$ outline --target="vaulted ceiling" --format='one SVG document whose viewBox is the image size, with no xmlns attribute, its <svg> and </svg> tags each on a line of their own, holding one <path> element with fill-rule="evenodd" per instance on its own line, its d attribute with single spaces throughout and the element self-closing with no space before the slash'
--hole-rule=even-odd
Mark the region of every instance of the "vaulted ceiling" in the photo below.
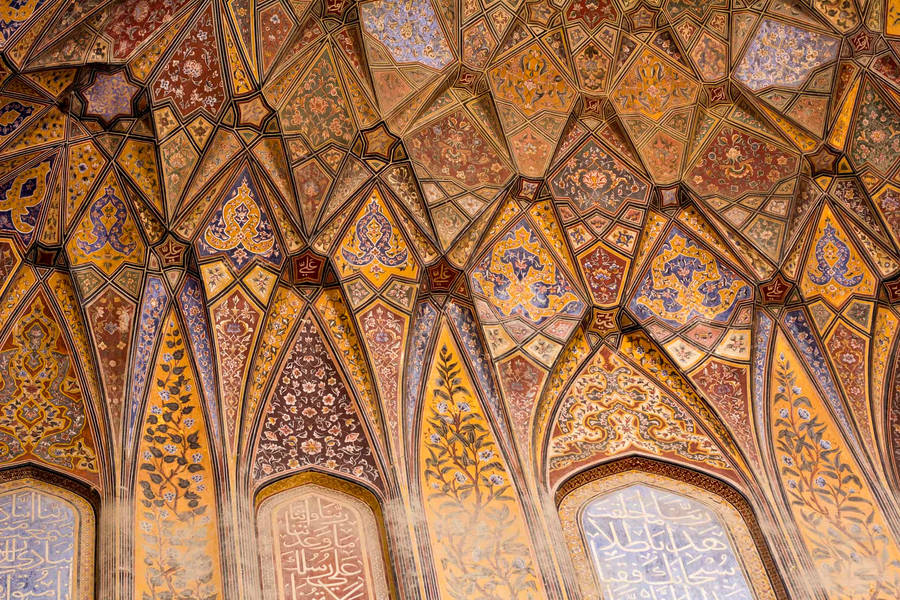
<svg viewBox="0 0 900 600">
<path fill-rule="evenodd" d="M 601 462 L 636 454 L 679 464 L 729 482 L 784 534 L 797 562 L 820 569 L 815 520 L 794 503 L 790 461 L 810 443 L 839 447 L 873 526 L 897 521 L 900 413 L 892 375 L 900 286 L 900 3 L 890 0 L 368 0 L 6 0 L 0 11 L 0 466 L 32 463 L 73 476 L 111 499 L 151 494 L 163 467 L 152 461 L 183 442 L 210 485 L 185 482 L 194 502 L 239 504 L 279 477 L 311 469 L 354 480 L 415 514 L 440 514 L 440 500 L 421 491 L 449 485 L 434 463 L 448 421 L 467 418 L 490 457 L 483 477 L 511 483 L 523 506 L 511 511 L 511 543 L 530 545 L 527 522 L 569 477 Z M 549 597 L 563 597 L 544 569 L 531 585 Z M 816 415 L 807 429 L 788 418 L 797 408 Z M 216 586 L 224 576 L 217 565 L 205 584 Z M 223 507 L 217 522 L 239 524 Z M 221 555 L 208 538 L 203 553 Z"/>
</svg>

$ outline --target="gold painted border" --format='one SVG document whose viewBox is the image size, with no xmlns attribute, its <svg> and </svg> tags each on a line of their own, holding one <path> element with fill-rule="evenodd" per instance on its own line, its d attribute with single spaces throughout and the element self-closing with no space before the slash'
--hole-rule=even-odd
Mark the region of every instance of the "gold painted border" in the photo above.
<svg viewBox="0 0 900 600">
<path fill-rule="evenodd" d="M 374 515 L 377 529 L 379 533 L 384 569 L 384 575 L 387 581 L 390 599 L 395 599 L 399 598 L 393 573 L 393 564 L 390 558 L 390 552 L 386 527 L 381 504 L 375 494 L 360 484 L 342 478 L 332 474 L 326 474 L 312 469 L 270 482 L 256 492 L 254 500 L 254 514 L 253 535 L 259 543 L 258 524 L 257 520 L 260 504 L 282 492 L 310 484 L 333 490 L 350 496 L 360 501 L 371 510 Z"/>
<path fill-rule="evenodd" d="M 78 519 L 76 526 L 74 556 L 77 561 L 77 569 L 73 569 L 73 600 L 95 600 L 95 560 L 97 529 L 97 521 L 95 513 L 98 498 L 83 495 L 92 491 L 87 487 L 51 472 L 47 472 L 33 467 L 18 467 L 0 471 L 0 495 L 17 490 L 34 490 L 59 499 L 71 505 Z"/>
<path fill-rule="evenodd" d="M 728 505 L 736 511 L 754 546 L 756 557 L 760 562 L 774 598 L 778 600 L 788 600 L 788 594 L 752 508 L 745 498 L 731 486 L 709 475 L 682 466 L 642 457 L 632 456 L 599 465 L 571 476 L 557 490 L 554 497 L 564 535 L 576 570 L 577 580 L 583 591 L 593 587 L 595 576 L 594 569 L 589 566 L 579 526 L 563 516 L 564 504 L 575 501 L 575 514 L 580 514 L 586 502 L 598 494 L 589 494 L 591 487 L 598 488 L 600 483 L 616 476 L 629 474 L 657 476 L 697 488 Z M 749 548 L 735 547 L 739 559 L 746 565 L 746 555 Z M 572 495 L 581 490 L 588 494 L 588 498 L 578 498 Z M 733 540 L 735 532 L 727 521 L 726 529 Z M 753 589 L 757 590 L 760 582 L 750 580 Z M 608 489 L 615 489 L 614 481 Z M 582 593 L 583 598 L 591 597 Z"/>
</svg>

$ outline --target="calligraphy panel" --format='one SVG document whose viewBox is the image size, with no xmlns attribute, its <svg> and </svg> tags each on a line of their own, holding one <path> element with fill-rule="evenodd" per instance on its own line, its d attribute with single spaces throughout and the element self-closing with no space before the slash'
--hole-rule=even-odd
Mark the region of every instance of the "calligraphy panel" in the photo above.
<svg viewBox="0 0 900 600">
<path fill-rule="evenodd" d="M 19 479 L 0 485 L 0 594 L 0 598 L 22 600 L 89 600 L 93 598 L 94 513 L 89 504 L 75 493 L 32 479 Z"/>
<path fill-rule="evenodd" d="M 389 596 L 381 543 L 379 523 L 374 511 L 367 503 L 348 493 L 313 483 L 306 483 L 277 492 L 260 503 L 257 524 L 264 599 L 272 600 L 387 600 Z"/>
<path fill-rule="evenodd" d="M 585 483 L 564 497 L 560 505 L 560 516 L 569 551 L 572 555 L 582 592 L 579 598 L 600 598 L 620 600 L 773 600 L 778 597 L 747 525 L 736 507 L 713 492 L 660 474 L 630 470 Z"/>
</svg>

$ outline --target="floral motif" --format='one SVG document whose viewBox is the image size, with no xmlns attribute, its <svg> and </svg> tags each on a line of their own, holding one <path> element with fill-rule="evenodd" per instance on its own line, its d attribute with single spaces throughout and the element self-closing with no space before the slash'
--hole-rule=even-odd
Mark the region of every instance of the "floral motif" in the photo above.
<svg viewBox="0 0 900 600">
<path fill-rule="evenodd" d="M 773 362 L 770 389 L 773 435 L 779 476 L 818 573 L 840 597 L 854 600 L 895 598 L 900 592 L 900 550 L 888 535 L 882 512 L 872 499 L 871 492 L 859 468 L 845 447 L 844 442 L 806 376 L 802 374 L 800 365 L 783 336 L 779 336 L 776 345 L 777 356 Z"/>
<path fill-rule="evenodd" d="M 384 415 L 392 440 L 402 440 L 400 432 L 399 405 L 400 382 L 404 357 L 407 318 L 380 302 L 376 302 L 373 306 L 359 315 L 360 332 L 367 345 L 372 362 L 376 381 L 378 385 L 384 410 Z"/>
<path fill-rule="evenodd" d="M 339 249 L 335 251 L 335 264 L 340 275 L 345 278 L 361 272 L 378 289 L 393 275 L 410 278 L 418 277 L 419 265 L 412 255 L 405 239 L 387 209 L 380 192 L 376 189 L 372 193 L 365 207 L 361 209 L 353 226 L 344 237 Z"/>
<path fill-rule="evenodd" d="M 46 0 L 11 0 L 0 4 L 0 34 L 4 41 L 10 39 L 18 30 L 23 25 L 46 3 Z"/>
<path fill-rule="evenodd" d="M 469 379 L 464 372 L 448 331 L 444 328 L 440 337 L 440 344 L 430 372 L 421 442 L 423 494 L 429 528 L 434 539 L 433 549 L 442 597 L 457 600 L 491 600 L 498 598 L 513 600 L 534 600 L 543 597 L 543 586 L 538 578 L 521 508 L 500 450 L 477 400 L 472 394 Z"/>
<path fill-rule="evenodd" d="M 687 325 L 700 317 L 717 322 L 727 322 L 738 303 L 752 298 L 752 291 L 747 281 L 740 278 L 736 272 L 700 246 L 675 226 L 650 262 L 650 266 L 628 306 L 640 320 L 645 321 L 655 316 L 673 325 Z"/>
<path fill-rule="evenodd" d="M 313 465 L 339 472 L 379 485 L 382 479 L 354 402 L 309 312 L 301 320 L 292 347 L 263 414 L 260 437 L 253 461 L 253 478 L 258 481 Z"/>
<path fill-rule="evenodd" d="M 555 482 L 581 467 L 638 449 L 657 455 L 689 461 L 706 469 L 729 470 L 730 463 L 710 436 L 698 424 L 695 418 L 677 401 L 633 368 L 605 344 L 581 370 L 562 399 L 553 422 L 548 452 L 551 480 Z"/>
<path fill-rule="evenodd" d="M 523 218 L 495 243 L 493 247 L 477 264 L 470 277 L 474 291 L 486 297 L 502 317 L 518 315 L 535 324 L 540 324 L 551 317 L 560 314 L 580 316 L 585 307 L 564 273 L 527 221 Z"/>
<path fill-rule="evenodd" d="M 696 81 L 652 50 L 644 50 L 634 61 L 625 76 L 615 88 L 610 98 L 622 114 L 642 114 L 657 121 L 669 110 L 690 105 L 696 98 L 700 86 Z"/>
<path fill-rule="evenodd" d="M 149 276 L 144 291 L 144 297 L 138 322 L 138 331 L 134 365 L 132 375 L 129 410 L 127 416 L 128 433 L 130 439 L 138 418 L 138 413 L 146 383 L 153 347 L 162 324 L 162 317 L 170 298 L 162 281 L 159 277 Z"/>
<path fill-rule="evenodd" d="M 568 110 L 575 98 L 575 92 L 568 84 L 566 80 L 550 59 L 539 43 L 535 42 L 503 63 L 491 69 L 488 76 L 492 89 L 499 99 L 513 104 L 529 117 L 543 110 L 560 111 Z"/>
<path fill-rule="evenodd" d="M 136 223 L 128 210 L 119 187 L 111 174 L 97 194 L 79 223 L 66 247 L 71 262 L 76 265 L 94 264 L 109 276 L 124 263 L 142 264 L 144 256 L 145 248 Z"/>
<path fill-rule="evenodd" d="M 572 23 L 582 22 L 589 31 L 594 31 L 602 22 L 616 23 L 618 19 L 618 12 L 615 4 L 613 0 L 570 0 L 565 10 L 565 14 L 566 20 Z"/>
<path fill-rule="evenodd" d="M 766 18 L 762 21 L 756 34 L 751 41 L 735 72 L 735 77 L 755 92 L 772 85 L 796 89 L 800 88 L 814 70 L 837 59 L 840 39 L 827 35 Z"/>
<path fill-rule="evenodd" d="M 236 448 L 238 427 L 245 382 L 250 364 L 251 355 L 262 313 L 245 295 L 240 288 L 235 288 L 231 293 L 211 307 L 210 316 L 218 361 L 219 384 L 227 442 L 232 451 Z"/>
<path fill-rule="evenodd" d="M 751 420 L 749 390 L 749 370 L 746 366 L 726 363 L 713 358 L 703 367 L 692 373 L 690 377 L 706 400 L 712 405 L 733 433 L 742 450 L 756 458 L 756 444 L 750 424 Z"/>
<path fill-rule="evenodd" d="M 414 315 L 413 322 L 410 332 L 410 356 L 406 363 L 405 380 L 405 399 L 404 406 L 406 431 L 413 431 L 413 420 L 416 413 L 415 408 L 422 381 L 422 374 L 425 367 L 426 355 L 428 345 L 437 317 L 437 310 L 428 302 L 422 302 L 417 305 Z"/>
<path fill-rule="evenodd" d="M 595 138 L 591 137 L 562 164 L 550 181 L 550 188 L 556 201 L 571 200 L 579 212 L 586 213 L 596 207 L 608 215 L 616 215 L 626 202 L 647 203 L 651 187 L 628 166 L 603 148 Z"/>
<path fill-rule="evenodd" d="M 469 115 L 459 109 L 429 123 L 412 134 L 409 141 L 409 153 L 424 165 L 433 176 L 450 178 L 467 187 L 474 187 L 486 184 L 500 186 L 510 178 L 512 172 L 488 140 L 479 130 Z"/>
<path fill-rule="evenodd" d="M 855 293 L 869 295 L 875 292 L 876 278 L 849 239 L 847 235 L 827 206 L 823 212 L 815 231 L 813 243 L 803 267 L 803 272 L 800 282 L 800 290 L 807 299 L 820 294 L 829 304 L 839 309 L 846 300 Z"/>
<path fill-rule="evenodd" d="M 158 102 L 170 98 L 182 116 L 189 117 L 199 110 L 204 110 L 214 117 L 218 116 L 226 96 L 216 40 L 212 5 L 209 5 L 188 32 L 165 66 L 154 79 L 151 90 Z"/>
<path fill-rule="evenodd" d="M 799 162 L 797 157 L 769 142 L 729 126 L 724 126 L 709 143 L 693 168 L 685 177 L 687 184 L 700 196 L 717 195 L 732 199 L 738 198 L 747 193 L 767 193 L 782 179 L 795 173 Z"/>
<path fill-rule="evenodd" d="M 0 230 L 14 232 L 27 248 L 30 244 L 39 220 L 44 203 L 52 187 L 53 166 L 55 162 L 55 156 L 51 156 L 29 167 L 0 185 Z"/>
<path fill-rule="evenodd" d="M 868 345 L 866 339 L 843 322 L 839 322 L 834 328 L 825 343 L 839 382 L 844 391 L 865 443 L 871 447 L 875 447 L 868 404 L 867 366 L 868 368 Z"/>
<path fill-rule="evenodd" d="M 190 275 L 185 280 L 179 295 L 179 300 L 185 321 L 194 359 L 199 372 L 210 420 L 211 429 L 215 438 L 219 435 L 218 425 L 219 419 L 215 383 L 215 372 L 216 366 L 213 362 L 209 335 L 200 280 Z"/>
<path fill-rule="evenodd" d="M 386 46 L 395 61 L 402 63 L 419 63 L 438 70 L 448 65 L 453 58 L 445 37 L 429 0 L 405 0 L 398 2 L 382 0 L 369 1 L 360 5 L 360 17 L 365 31 Z"/>
<path fill-rule="evenodd" d="M 104 33 L 113 41 L 113 55 L 119 59 L 127 58 L 139 46 L 154 33 L 164 28 L 173 18 L 191 0 L 147 0 L 143 2 L 122 2 L 115 5 L 106 23 Z M 94 3 L 87 2 L 85 6 L 92 7 Z"/>
<path fill-rule="evenodd" d="M 132 326 L 135 319 L 136 304 L 112 287 L 108 287 L 86 306 L 86 313 L 97 350 L 98 364 L 106 395 L 106 402 L 114 432 L 120 432 L 125 398 L 127 369 L 131 342 Z"/>
<path fill-rule="evenodd" d="M 207 436 L 198 387 L 174 311 L 170 311 L 166 317 L 138 453 L 139 464 L 135 497 L 135 597 L 147 600 L 165 600 L 175 598 L 191 598 L 214 600 L 222 598 L 215 488 Z"/>
<path fill-rule="evenodd" d="M 617 304 L 621 294 L 623 282 L 628 271 L 629 261 L 623 256 L 615 252 L 602 243 L 598 243 L 596 247 L 579 257 L 578 263 L 586 282 L 594 304 L 601 307 L 610 307 Z"/>
<path fill-rule="evenodd" d="M 313 63 L 309 71 L 286 101 L 279 111 L 283 128 L 286 133 L 299 133 L 305 136 L 315 149 L 330 142 L 342 145 L 348 145 L 355 130 L 333 60 L 331 52 L 325 49 Z"/>
<path fill-rule="evenodd" d="M 548 372 L 537 366 L 522 354 L 518 353 L 498 365 L 498 376 L 510 414 L 512 426 L 517 440 L 526 445 L 530 443 L 531 421 L 532 412 L 536 404 Z"/>
<path fill-rule="evenodd" d="M 870 82 L 865 86 L 855 124 L 854 134 L 849 149 L 849 155 L 859 169 L 869 165 L 886 175 L 895 166 L 900 155 L 900 117 L 897 112 L 880 94 Z"/>
<path fill-rule="evenodd" d="M 109 122 L 120 116 L 127 116 L 131 114 L 131 100 L 138 93 L 139 88 L 128 81 L 124 69 L 110 74 L 98 73 L 94 82 L 82 92 L 87 102 L 87 113 L 101 117 L 104 121 Z"/>
<path fill-rule="evenodd" d="M 197 243 L 199 255 L 204 257 L 222 254 L 226 256 L 236 269 L 242 269 L 250 263 L 254 257 L 258 256 L 276 266 L 280 266 L 283 259 L 282 251 L 273 232 L 269 216 L 260 203 L 258 188 L 246 168 L 238 175 L 221 206 L 213 213 Z"/>
<path fill-rule="evenodd" d="M 44 296 L 40 293 L 21 312 L 0 349 L 0 464 L 6 465 L 35 460 L 46 465 L 62 468 L 95 484 L 99 483 L 99 464 L 94 442 L 95 436 L 86 411 L 85 400 L 76 376 L 74 357 L 65 340 L 63 332 Z"/>
</svg>

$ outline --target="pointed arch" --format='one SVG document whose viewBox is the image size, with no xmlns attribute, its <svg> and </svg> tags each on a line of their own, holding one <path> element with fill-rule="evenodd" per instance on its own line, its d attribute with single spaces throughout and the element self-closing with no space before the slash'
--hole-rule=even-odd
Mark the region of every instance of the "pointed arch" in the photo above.
<svg viewBox="0 0 900 600">
<path fill-rule="evenodd" d="M 221 545 L 213 455 L 197 377 L 187 349 L 183 329 L 172 306 L 162 321 L 161 337 L 148 384 L 149 392 L 141 428 L 137 457 L 138 463 L 134 493 L 134 546 L 133 597 L 157 600 L 174 597 L 218 598 L 222 595 Z"/>
<path fill-rule="evenodd" d="M 610 599 L 629 590 L 636 594 L 655 587 L 648 570 L 637 566 L 649 559 L 646 551 L 639 555 L 627 547 L 614 548 L 619 542 L 615 535 L 617 530 L 627 529 L 632 544 L 647 543 L 650 559 L 668 567 L 669 585 L 676 576 L 682 578 L 684 588 L 703 589 L 714 597 L 727 586 L 757 600 L 786 600 L 788 596 L 756 517 L 748 501 L 733 487 L 714 477 L 674 464 L 641 457 L 629 457 L 599 465 L 570 477 L 557 490 L 555 497 L 564 536 L 575 570 L 581 599 L 599 598 Z M 691 533 L 703 530 L 703 547 L 693 547 L 694 553 L 684 561 L 680 551 L 692 545 Z M 614 572 L 623 569 L 649 575 L 638 580 L 618 581 Z M 665 535 L 669 541 L 658 547 L 653 543 Z M 635 510 L 634 501 L 647 503 L 643 510 Z M 685 547 L 673 547 L 677 539 L 685 542 Z M 688 513 L 691 519 L 674 519 Z M 651 517 L 655 523 L 651 530 L 648 522 Z M 710 572 L 710 565 L 722 570 Z M 603 531 L 598 528 L 604 524 L 609 528 Z"/>
<path fill-rule="evenodd" d="M 0 553 L 0 597 L 54 597 L 76 600 L 93 600 L 95 596 L 95 558 L 99 501 L 98 493 L 87 485 L 64 475 L 31 465 L 0 470 L 0 539 L 14 551 Z"/>
<path fill-rule="evenodd" d="M 373 492 L 359 484 L 336 476 L 315 471 L 307 471 L 274 481 L 261 489 L 255 498 L 256 531 L 263 600 L 289 600 L 314 596 L 315 590 L 324 591 L 329 599 L 341 600 L 389 600 L 398 598 L 392 574 L 388 539 L 380 503 Z M 320 548 L 327 545 L 333 552 L 321 552 Z"/>
</svg>

